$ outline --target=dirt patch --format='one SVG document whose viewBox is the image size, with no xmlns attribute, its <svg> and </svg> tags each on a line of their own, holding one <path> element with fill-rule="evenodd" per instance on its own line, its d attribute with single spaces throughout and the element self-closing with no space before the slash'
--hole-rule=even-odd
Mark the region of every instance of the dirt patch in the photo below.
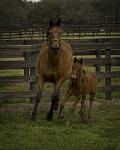
<svg viewBox="0 0 120 150">
<path fill-rule="evenodd" d="M 19 113 L 30 113 L 32 112 L 33 104 L 20 103 L 18 104 L 8 104 L 7 106 L 0 108 L 0 112 L 4 112 Z M 93 109 L 96 109 L 94 110 L 98 109 L 103 106 L 116 106 L 114 105 L 120 106 L 120 99 L 115 99 L 111 100 L 95 100 L 93 104 Z M 46 112 L 48 111 L 50 106 L 50 102 L 41 102 L 38 109 L 42 111 L 46 111 Z M 66 102 L 65 109 L 66 111 L 69 110 L 70 107 L 72 106 L 73 102 Z M 76 109 L 79 109 L 80 107 L 80 103 L 78 103 L 76 107 Z M 89 101 L 86 101 L 86 107 L 90 106 L 89 105 Z"/>
</svg>

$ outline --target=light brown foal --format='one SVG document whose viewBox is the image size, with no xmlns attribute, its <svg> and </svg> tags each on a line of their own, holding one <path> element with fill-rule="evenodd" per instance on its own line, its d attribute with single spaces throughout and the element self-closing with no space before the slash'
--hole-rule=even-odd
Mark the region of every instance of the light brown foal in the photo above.
<svg viewBox="0 0 120 150">
<path fill-rule="evenodd" d="M 60 104 L 60 108 L 58 118 L 63 118 L 62 112 L 66 101 L 68 100 L 70 96 L 74 95 L 76 98 L 76 99 L 73 104 L 70 110 L 72 111 L 70 112 L 74 112 L 75 108 L 75 107 L 80 100 L 81 98 L 80 118 L 81 117 L 82 122 L 84 122 L 90 119 L 91 117 L 91 112 L 92 104 L 96 94 L 97 86 L 96 74 L 94 73 L 86 73 L 82 66 L 83 62 L 83 61 L 82 57 L 80 60 L 75 57 L 74 59 L 74 63 L 72 67 L 72 72 L 70 76 L 70 81 L 71 81 L 69 85 L 68 90 L 67 90 L 63 100 L 62 100 Z M 89 107 L 88 116 L 86 119 L 85 110 L 85 102 L 86 96 L 89 92 L 90 97 L 89 100 L 90 104 Z"/>
</svg>

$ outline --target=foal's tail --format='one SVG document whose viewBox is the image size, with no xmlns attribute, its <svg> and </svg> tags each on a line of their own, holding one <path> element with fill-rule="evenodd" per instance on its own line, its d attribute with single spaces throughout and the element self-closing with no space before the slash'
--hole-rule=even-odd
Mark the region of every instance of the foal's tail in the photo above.
<svg viewBox="0 0 120 150">
<path fill-rule="evenodd" d="M 98 86 L 97 79 L 96 73 L 93 73 L 93 83 L 95 88 L 95 92 L 97 89 L 97 84 Z"/>
</svg>

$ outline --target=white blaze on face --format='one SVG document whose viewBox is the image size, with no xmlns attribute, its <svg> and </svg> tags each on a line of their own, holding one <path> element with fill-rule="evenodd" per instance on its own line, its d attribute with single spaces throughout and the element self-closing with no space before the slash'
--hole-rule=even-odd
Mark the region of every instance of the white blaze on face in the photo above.
<svg viewBox="0 0 120 150">
<path fill-rule="evenodd" d="M 76 79 L 76 74 L 73 74 L 72 72 L 71 77 L 72 79 Z"/>
</svg>

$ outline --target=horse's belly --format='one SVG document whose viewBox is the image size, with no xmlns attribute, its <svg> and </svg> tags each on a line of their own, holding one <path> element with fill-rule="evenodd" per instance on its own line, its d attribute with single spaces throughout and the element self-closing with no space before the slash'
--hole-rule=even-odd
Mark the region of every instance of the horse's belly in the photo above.
<svg viewBox="0 0 120 150">
<path fill-rule="evenodd" d="M 55 83 L 56 81 L 59 77 L 59 76 L 57 72 L 49 72 L 49 71 L 44 74 L 45 81 L 51 82 Z"/>
</svg>

